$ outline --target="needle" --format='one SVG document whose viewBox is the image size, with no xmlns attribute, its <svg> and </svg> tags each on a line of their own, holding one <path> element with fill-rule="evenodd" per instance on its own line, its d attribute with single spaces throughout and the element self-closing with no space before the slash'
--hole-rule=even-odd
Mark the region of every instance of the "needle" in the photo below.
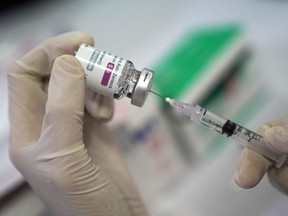
<svg viewBox="0 0 288 216">
<path fill-rule="evenodd" d="M 148 91 L 159 97 L 166 101 L 166 98 L 155 92 L 151 90 Z"/>
</svg>

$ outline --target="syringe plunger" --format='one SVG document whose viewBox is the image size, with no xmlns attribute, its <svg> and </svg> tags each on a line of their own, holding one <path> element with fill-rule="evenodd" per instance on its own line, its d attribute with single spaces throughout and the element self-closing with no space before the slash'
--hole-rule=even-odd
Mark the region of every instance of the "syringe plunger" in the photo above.
<svg viewBox="0 0 288 216">
<path fill-rule="evenodd" d="M 176 108 L 179 111 L 189 116 L 192 121 L 200 123 L 211 129 L 216 131 L 221 134 L 232 138 L 240 143 L 245 146 L 259 153 L 269 159 L 275 162 L 276 167 L 281 167 L 288 155 L 282 155 L 274 151 L 268 147 L 264 141 L 264 139 L 261 135 L 237 124 L 229 120 L 219 116 L 203 108 L 198 105 L 195 106 L 185 103 L 174 100 L 175 99 L 166 98 L 166 102 L 168 102 L 171 106 Z"/>
</svg>

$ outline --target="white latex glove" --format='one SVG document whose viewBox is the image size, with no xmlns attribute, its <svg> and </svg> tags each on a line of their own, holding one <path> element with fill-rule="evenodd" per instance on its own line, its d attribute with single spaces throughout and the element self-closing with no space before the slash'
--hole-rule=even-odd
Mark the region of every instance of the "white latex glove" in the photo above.
<svg viewBox="0 0 288 216">
<path fill-rule="evenodd" d="M 252 150 L 245 148 L 242 152 L 239 163 L 238 171 L 235 175 L 235 181 L 240 187 L 245 188 L 251 188 L 255 186 L 259 183 L 266 172 L 267 172 L 270 180 L 273 185 L 282 192 L 288 195 L 288 165 L 287 161 L 279 168 L 275 167 L 272 162 L 256 152 Z M 262 134 L 267 145 L 273 150 L 281 154 L 288 154 L 288 115 L 282 118 L 266 124 L 261 127 L 259 133 Z"/>
<path fill-rule="evenodd" d="M 22 174 L 32 188 L 40 197 L 54 215 L 97 216 L 109 216 L 146 215 L 145 208 L 134 184 L 115 145 L 111 134 L 104 124 L 104 120 L 109 120 L 113 113 L 113 101 L 109 98 L 89 92 L 85 95 L 85 87 L 84 70 L 73 54 L 81 43 L 93 44 L 93 39 L 87 33 L 73 32 L 52 38 L 35 48 L 13 64 L 9 70 L 8 76 L 9 86 L 9 112 L 11 137 L 10 154 L 11 159 L 17 168 Z M 87 107 L 84 112 L 84 103 Z"/>
</svg>

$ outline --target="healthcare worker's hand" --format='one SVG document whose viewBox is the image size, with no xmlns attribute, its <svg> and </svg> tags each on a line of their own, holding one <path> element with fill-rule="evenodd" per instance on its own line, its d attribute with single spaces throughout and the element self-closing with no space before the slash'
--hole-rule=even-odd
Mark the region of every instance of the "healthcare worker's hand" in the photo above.
<svg viewBox="0 0 288 216">
<path fill-rule="evenodd" d="M 278 189 L 287 195 L 288 195 L 288 165 L 287 161 L 283 164 L 281 168 L 276 168 L 273 163 L 261 155 L 254 151 L 249 149 L 245 148 L 242 152 L 240 159 L 238 170 L 235 176 L 235 181 L 240 187 L 245 188 L 251 188 L 257 185 L 260 181 L 266 172 L 267 172 L 270 180 L 273 185 Z M 281 154 L 288 154 L 288 116 L 283 117 L 283 118 L 266 124 L 261 127 L 259 133 L 262 134 L 267 145 L 273 150 Z"/>
<path fill-rule="evenodd" d="M 109 98 L 89 92 L 85 92 L 85 85 L 84 70 L 73 54 L 78 48 L 81 43 L 93 44 L 93 40 L 87 33 L 73 32 L 52 38 L 32 50 L 10 67 L 8 75 L 9 87 L 9 112 L 11 137 L 10 156 L 12 161 L 33 189 L 40 197 L 54 215 L 97 216 L 109 216 L 146 215 L 146 211 L 135 186 L 114 143 L 113 137 L 103 122 L 110 119 L 113 113 L 113 101 Z"/>
</svg>

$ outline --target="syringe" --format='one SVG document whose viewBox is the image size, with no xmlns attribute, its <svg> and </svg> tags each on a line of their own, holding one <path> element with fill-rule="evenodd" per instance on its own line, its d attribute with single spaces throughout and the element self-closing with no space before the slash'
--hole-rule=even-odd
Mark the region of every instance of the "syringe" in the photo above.
<svg viewBox="0 0 288 216">
<path fill-rule="evenodd" d="M 271 160 L 275 162 L 275 166 L 279 168 L 283 164 L 287 157 L 287 155 L 282 155 L 278 153 L 267 147 L 262 136 L 229 120 L 219 116 L 203 108 L 198 105 L 195 106 L 172 99 L 168 98 L 165 98 L 166 102 L 168 102 L 174 108 L 190 117 L 192 121 L 200 123 L 213 130 L 214 130 L 223 135 L 227 135 L 227 137 L 230 137 L 239 142 L 243 145 L 257 152 Z"/>
</svg>

